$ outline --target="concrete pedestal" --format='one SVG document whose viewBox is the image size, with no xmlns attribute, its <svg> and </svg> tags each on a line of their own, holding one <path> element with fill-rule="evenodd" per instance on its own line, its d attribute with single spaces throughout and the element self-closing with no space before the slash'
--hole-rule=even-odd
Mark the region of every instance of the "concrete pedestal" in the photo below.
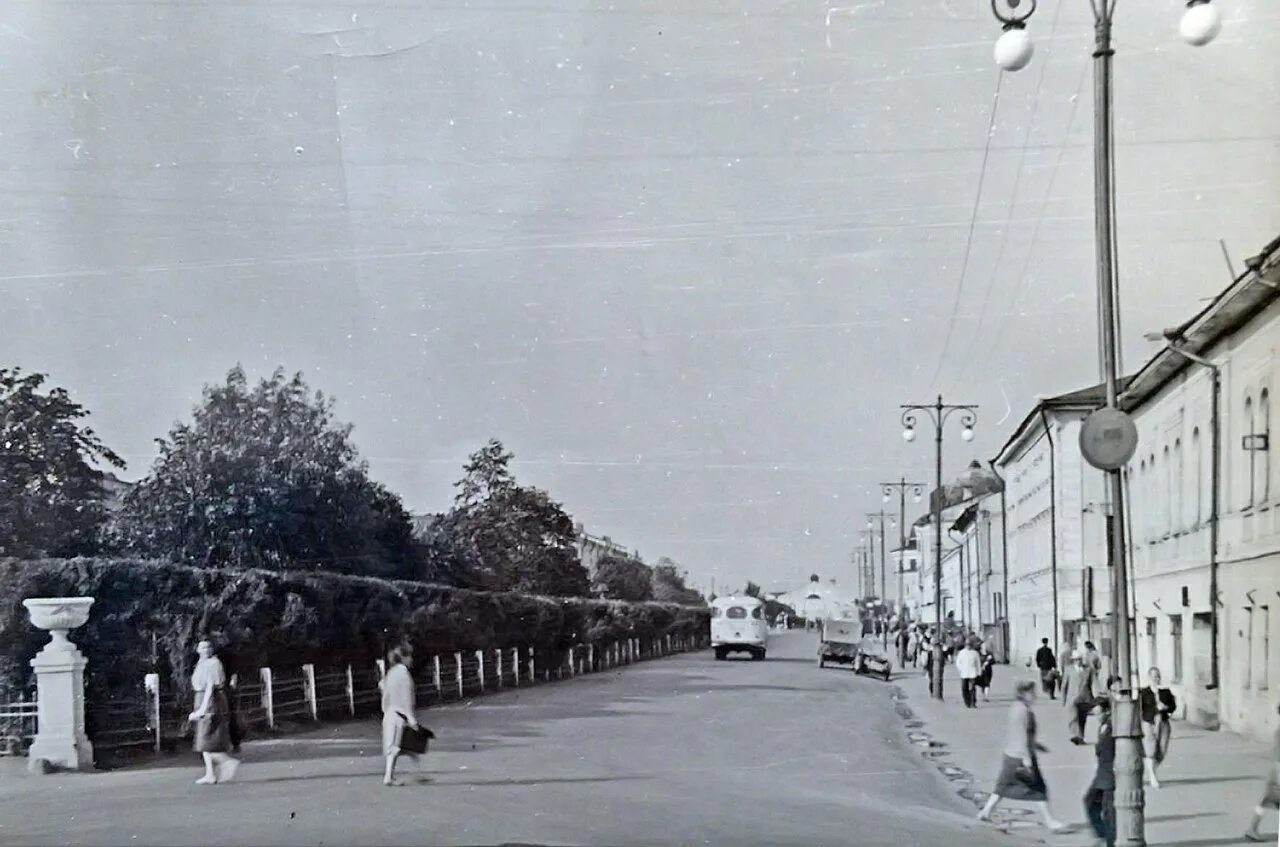
<svg viewBox="0 0 1280 847">
<path fill-rule="evenodd" d="M 75 770 L 93 768 L 92 746 L 85 732 L 83 676 L 86 660 L 74 645 L 65 639 L 54 638 L 30 663 L 37 675 L 38 695 L 38 733 L 28 753 L 30 770 L 42 770 L 41 760 L 56 768 Z"/>
</svg>

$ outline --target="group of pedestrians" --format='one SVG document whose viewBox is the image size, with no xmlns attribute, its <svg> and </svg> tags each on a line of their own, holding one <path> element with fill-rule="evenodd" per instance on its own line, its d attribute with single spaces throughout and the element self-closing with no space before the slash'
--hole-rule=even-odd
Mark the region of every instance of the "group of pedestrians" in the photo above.
<svg viewBox="0 0 1280 847">
<path fill-rule="evenodd" d="M 1098 683 L 1104 664 L 1092 642 L 1085 642 L 1084 650 L 1071 652 L 1065 675 L 1061 671 L 1046 638 L 1035 656 L 1039 687 L 1051 700 L 1060 696 L 1068 710 L 1072 744 L 1084 745 L 1088 718 L 1096 716 L 1095 770 L 1082 802 L 1097 847 L 1115 845 L 1115 813 L 1114 809 L 1116 741 L 1112 720 L 1112 700 L 1123 684 L 1119 676 L 1108 676 L 1103 686 Z M 1000 802 L 1005 799 L 1033 803 L 1038 809 L 1046 827 L 1057 833 L 1066 827 L 1051 813 L 1048 788 L 1039 764 L 1039 755 L 1048 751 L 1038 740 L 1034 705 L 1038 682 L 1025 679 L 1016 683 L 1014 704 L 1010 708 L 1000 770 L 994 788 L 977 818 L 987 821 Z M 1147 671 L 1146 685 L 1139 689 L 1137 697 L 1141 723 L 1144 783 L 1151 788 L 1160 788 L 1158 768 L 1168 758 L 1172 736 L 1172 719 L 1177 709 L 1176 696 L 1164 685 L 1160 670 L 1154 666 Z M 1274 737 L 1264 791 L 1244 836 L 1249 841 L 1262 841 L 1258 827 L 1268 810 L 1280 809 L 1280 728 Z M 973 658 L 966 649 L 956 660 L 963 674 L 973 672 Z M 965 700 L 969 706 L 972 690 L 966 685 Z"/>
</svg>

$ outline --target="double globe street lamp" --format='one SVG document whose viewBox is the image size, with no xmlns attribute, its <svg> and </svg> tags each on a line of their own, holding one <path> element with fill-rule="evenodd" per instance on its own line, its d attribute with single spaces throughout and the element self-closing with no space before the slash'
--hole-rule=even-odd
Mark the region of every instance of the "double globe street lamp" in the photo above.
<svg viewBox="0 0 1280 847">
<path fill-rule="evenodd" d="M 1140 847 L 1145 844 L 1139 714 L 1133 690 L 1124 492 L 1121 471 L 1136 451 L 1137 433 L 1132 421 L 1118 407 L 1119 376 L 1118 337 L 1118 276 L 1116 270 L 1112 100 L 1112 22 L 1118 0 L 1089 0 L 1094 20 L 1094 185 L 1099 337 L 1099 355 L 1105 390 L 1106 406 L 1090 416 L 1081 429 L 1081 449 L 1089 464 L 1107 473 L 1112 512 L 1109 546 L 1112 555 L 1113 637 L 1116 675 L 1120 677 L 1120 690 L 1113 695 L 1113 727 L 1116 740 L 1114 845 Z M 995 62 L 1006 72 L 1015 72 L 1029 65 L 1035 50 L 1026 27 L 1037 6 L 1037 0 L 991 0 L 992 12 L 1004 28 L 994 47 Z M 1217 9 L 1207 0 L 1188 0 L 1178 31 L 1184 40 L 1195 47 L 1211 42 L 1222 27 Z"/>
<path fill-rule="evenodd" d="M 942 590 L 942 513 L 945 506 L 945 498 L 942 486 L 942 468 L 943 434 L 946 421 L 954 414 L 959 414 L 962 426 L 961 438 L 966 442 L 973 441 L 977 406 L 945 404 L 940 394 L 934 404 L 906 404 L 902 406 L 903 439 L 908 442 L 915 441 L 918 418 L 923 413 L 935 426 L 935 502 L 931 503 L 934 519 L 934 581 L 935 629 L 932 647 L 931 691 L 935 699 L 943 700 L 943 654 L 944 620 Z"/>
</svg>

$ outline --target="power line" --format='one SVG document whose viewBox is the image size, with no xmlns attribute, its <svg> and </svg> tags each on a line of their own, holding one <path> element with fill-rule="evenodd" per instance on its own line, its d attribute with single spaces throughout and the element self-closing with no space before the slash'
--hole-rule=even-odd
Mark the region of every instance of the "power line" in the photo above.
<svg viewBox="0 0 1280 847">
<path fill-rule="evenodd" d="M 931 387 L 935 385 L 945 364 L 955 326 L 957 313 L 963 296 L 964 282 L 971 256 L 979 209 L 989 160 L 1000 91 L 1004 74 L 1002 69 L 998 74 L 990 111 L 989 124 L 981 166 L 979 180 L 967 234 L 964 256 L 953 305 L 937 366 L 930 382 Z"/>
<path fill-rule="evenodd" d="M 961 364 L 968 361 L 982 335 L 982 329 L 991 294 L 1005 254 L 1014 217 L 1030 140 L 1039 111 L 1043 86 L 1052 55 L 1051 51 L 1049 56 L 1040 63 L 1039 75 L 1033 95 L 1032 108 L 1017 165 L 1008 213 L 1002 233 L 997 255 L 987 282 L 976 327 L 969 345 L 964 354 L 959 360 Z M 1054 45 L 1064 3 L 1058 3 L 1047 44 Z M 972 380 L 974 371 L 966 370 Z"/>
</svg>

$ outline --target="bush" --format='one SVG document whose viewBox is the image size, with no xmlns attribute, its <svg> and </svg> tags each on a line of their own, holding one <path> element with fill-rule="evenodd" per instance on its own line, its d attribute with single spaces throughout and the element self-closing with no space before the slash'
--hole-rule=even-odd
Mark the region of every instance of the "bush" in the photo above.
<svg viewBox="0 0 1280 847">
<path fill-rule="evenodd" d="M 94 596 L 89 622 L 71 635 L 89 661 L 86 684 L 90 698 L 135 696 L 144 673 L 155 670 L 183 691 L 194 664 L 194 648 L 202 636 L 220 645 L 230 669 L 245 675 L 258 667 L 315 664 L 372 663 L 392 641 L 405 635 L 421 654 L 532 646 L 541 660 L 557 661 L 570 646 L 628 637 L 657 638 L 676 632 L 691 636 L 707 626 L 707 611 L 670 604 L 541 597 L 327 573 L 197 568 L 170 563 L 121 559 L 52 559 L 25 561 L 0 559 L 0 684 L 30 684 L 29 661 L 49 637 L 32 626 L 21 600 L 32 597 Z"/>
</svg>

